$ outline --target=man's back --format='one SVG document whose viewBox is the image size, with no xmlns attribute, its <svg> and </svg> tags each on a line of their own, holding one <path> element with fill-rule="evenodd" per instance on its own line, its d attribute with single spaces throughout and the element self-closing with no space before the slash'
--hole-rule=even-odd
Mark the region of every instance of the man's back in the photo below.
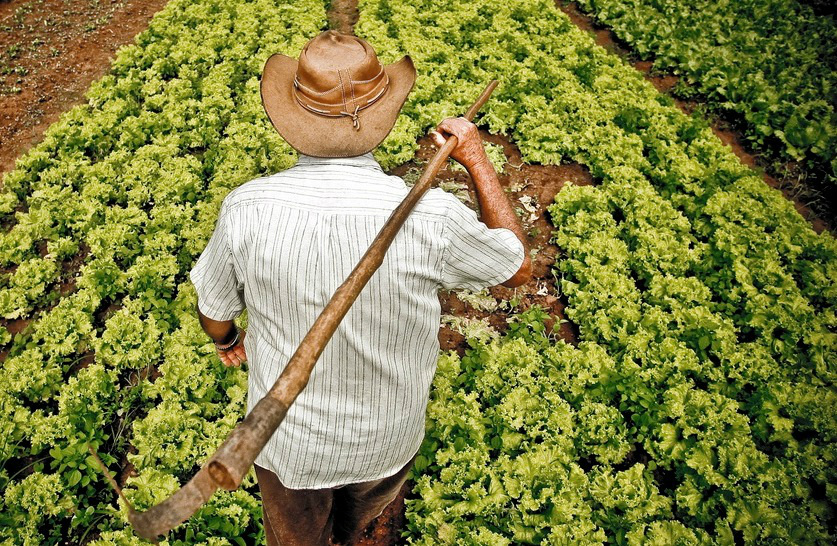
<svg viewBox="0 0 837 546">
<path fill-rule="evenodd" d="M 287 488 L 318 488 L 372 480 L 393 474 L 414 456 L 424 435 L 424 415 L 438 351 L 439 288 L 467 287 L 476 288 L 502 282 L 512 276 L 522 261 L 522 246 L 509 229 L 488 230 L 475 215 L 442 190 L 430 190 L 419 203 L 395 239 L 382 264 L 353 305 L 322 354 L 306 387 L 289 411 L 287 417 L 256 460 L 257 465 L 273 470 Z M 317 158 L 301 155 L 298 165 L 275 175 L 250 181 L 233 191 L 225 200 L 218 222 L 231 255 L 231 268 L 248 309 L 248 335 L 244 343 L 250 364 L 248 412 L 270 388 L 323 307 L 353 269 L 391 213 L 409 191 L 400 178 L 385 175 L 370 154 L 347 158 Z"/>
</svg>

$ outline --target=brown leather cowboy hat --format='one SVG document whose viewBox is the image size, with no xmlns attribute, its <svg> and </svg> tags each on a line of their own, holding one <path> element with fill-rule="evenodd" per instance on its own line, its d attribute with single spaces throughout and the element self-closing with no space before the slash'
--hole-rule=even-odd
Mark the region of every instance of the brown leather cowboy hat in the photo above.
<svg viewBox="0 0 837 546">
<path fill-rule="evenodd" d="M 292 147 L 302 154 L 319 157 L 347 157 L 361 155 L 375 148 L 390 132 L 405 101 L 415 82 L 416 72 L 409 55 L 390 65 L 382 66 L 374 50 L 367 42 L 357 37 L 330 30 L 321 33 L 304 45 L 298 60 L 276 53 L 265 62 L 260 85 L 262 104 L 273 126 Z"/>
</svg>

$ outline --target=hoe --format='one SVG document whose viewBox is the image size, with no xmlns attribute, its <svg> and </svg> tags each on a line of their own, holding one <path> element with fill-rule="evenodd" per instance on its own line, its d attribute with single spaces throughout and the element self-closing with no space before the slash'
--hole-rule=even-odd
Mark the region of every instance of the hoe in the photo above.
<svg viewBox="0 0 837 546">
<path fill-rule="evenodd" d="M 242 422 L 235 427 L 214 454 L 190 481 L 166 500 L 144 512 L 136 512 L 94 451 L 90 450 L 109 482 L 128 508 L 128 517 L 137 535 L 155 543 L 172 529 L 189 518 L 220 488 L 231 491 L 239 486 L 259 453 L 285 417 L 290 406 L 305 387 L 316 362 L 341 321 L 368 281 L 382 263 L 385 255 L 399 230 L 415 206 L 430 187 L 432 181 L 459 141 L 451 135 L 430 161 L 421 177 L 401 203 L 393 212 L 353 271 L 335 293 L 311 327 L 275 383 Z M 469 122 L 482 107 L 498 84 L 497 80 L 492 80 L 464 116 Z"/>
</svg>

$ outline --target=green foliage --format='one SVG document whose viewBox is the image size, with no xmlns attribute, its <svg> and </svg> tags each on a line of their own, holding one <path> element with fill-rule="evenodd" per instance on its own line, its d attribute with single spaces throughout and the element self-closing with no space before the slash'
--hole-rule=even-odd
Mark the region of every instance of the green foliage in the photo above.
<svg viewBox="0 0 837 546">
<path fill-rule="evenodd" d="M 47 289 L 57 272 L 57 268 L 54 260 L 34 258 L 20 264 L 8 280 L 9 287 L 0 291 L 0 316 L 7 319 L 14 319 L 26 314 L 33 309 L 33 304 L 45 299 L 47 295 Z"/>
<path fill-rule="evenodd" d="M 11 485 L 5 489 L 0 512 L 0 539 L 14 538 L 14 543 L 24 546 L 38 546 L 48 540 L 52 542 L 61 538 L 54 534 L 47 536 L 43 535 L 40 527 L 56 517 L 65 517 L 72 512 L 75 499 L 63 492 L 59 476 L 55 474 L 50 475 L 39 473 L 34 473 L 17 483 Z"/>
<path fill-rule="evenodd" d="M 519 534 L 519 519 L 530 521 L 529 507 L 501 500 L 491 520 L 477 500 L 496 498 L 488 494 L 504 449 L 516 456 L 536 456 L 551 439 L 545 428 L 565 431 L 558 422 L 538 420 L 551 411 L 558 420 L 569 403 L 573 418 L 585 422 L 562 434 L 573 442 L 558 452 L 585 471 L 584 489 L 595 483 L 617 496 L 577 500 L 593 511 L 583 519 L 616 544 L 798 543 L 829 544 L 833 539 L 834 430 L 825 415 L 835 415 L 837 243 L 827 232 L 818 236 L 779 193 L 766 186 L 757 174 L 739 162 L 699 117 L 687 117 L 629 66 L 597 46 L 549 1 L 416 2 L 363 1 L 356 31 L 393 56 L 410 53 L 419 75 L 398 125 L 378 154 L 394 164 L 413 151 L 414 138 L 442 117 L 461 113 L 491 78 L 501 83 L 476 120 L 491 131 L 510 134 L 527 162 L 557 164 L 569 160 L 586 165 L 599 185 L 563 188 L 550 210 L 561 255 L 556 268 L 569 303 L 565 313 L 579 327 L 582 354 L 552 341 L 534 313 L 512 319 L 508 337 L 525 343 L 543 362 L 537 377 L 562 399 L 550 398 L 490 364 L 498 358 L 488 336 L 468 341 L 473 349 L 460 359 L 442 357 L 433 395 L 428 422 L 428 440 L 422 449 L 416 489 L 421 498 L 411 507 L 409 536 L 413 542 L 511 543 L 547 542 L 545 526 Z M 696 40 L 672 40 L 672 47 L 685 48 L 720 35 L 692 25 Z M 473 484 L 480 486 L 464 513 L 449 510 Z M 533 367 L 530 360 L 510 359 L 507 365 L 515 370 Z M 800 31 L 798 52 L 811 51 Z M 683 3 L 655 3 L 675 11 Z M 693 12 L 712 17 L 714 6 Z M 525 416 L 502 412 L 518 406 Z M 492 390 L 479 388 L 493 377 Z"/>
<path fill-rule="evenodd" d="M 440 358 L 428 409 L 427 435 L 414 470 L 418 499 L 408 501 L 408 528 L 413 544 L 563 544 L 603 544 L 606 534 L 595 524 L 589 502 L 588 478 L 576 462 L 574 440 L 578 426 L 575 409 L 561 395 L 560 374 L 548 373 L 549 366 L 534 348 L 521 339 L 508 338 L 487 343 L 470 340 L 473 348 L 461 359 L 452 352 Z"/>
<path fill-rule="evenodd" d="M 245 412 L 246 373 L 222 367 L 196 320 L 194 290 L 186 276 L 211 234 L 222 198 L 233 188 L 250 179 L 289 167 L 296 154 L 278 135 L 263 112 L 258 84 L 265 59 L 276 51 L 296 56 L 304 43 L 326 25 L 322 1 L 314 0 L 279 3 L 268 0 L 171 0 L 132 44 L 120 49 L 108 73 L 88 89 L 86 103 L 66 112 L 4 178 L 0 199 L 0 217 L 6 227 L 0 235 L 0 317 L 27 320 L 28 326 L 15 335 L 1 329 L 0 342 L 8 350 L 0 392 L 0 513 L 0 544 L 82 543 L 99 532 L 101 544 L 137 544 L 116 509 L 115 497 L 87 451 L 88 442 L 117 476 L 127 456 L 140 476 L 127 482 L 129 495 L 139 494 L 143 478 L 156 495 L 166 494 L 196 470 Z M 221 494 L 170 537 L 170 544 L 251 544 L 264 541 L 253 477 L 244 482 L 248 490 Z M 128 453 L 129 439 L 136 452 Z"/>
<path fill-rule="evenodd" d="M 686 2 L 641 0 L 581 0 L 578 4 L 635 49 L 641 58 L 654 58 L 654 69 L 670 71 L 682 78 L 674 92 L 685 97 L 700 95 L 712 109 L 732 115 L 743 122 L 746 137 L 754 147 L 784 159 L 806 160 L 832 182 L 837 181 L 837 113 L 834 106 L 837 101 L 837 25 L 832 17 L 816 15 L 810 8 L 800 3 L 778 0 L 718 1 L 696 1 Z"/>
<path fill-rule="evenodd" d="M 143 316 L 137 309 L 136 300 L 125 298 L 125 306 L 115 313 L 106 321 L 103 333 L 96 341 L 94 345 L 97 360 L 118 368 L 122 367 L 137 368 L 150 365 L 160 359 L 160 340 L 161 332 L 152 316 Z"/>
</svg>

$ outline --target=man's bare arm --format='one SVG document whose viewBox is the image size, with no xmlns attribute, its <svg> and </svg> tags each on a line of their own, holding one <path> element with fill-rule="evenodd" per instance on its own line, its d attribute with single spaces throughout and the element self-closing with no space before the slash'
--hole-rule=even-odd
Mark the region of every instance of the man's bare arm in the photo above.
<svg viewBox="0 0 837 546">
<path fill-rule="evenodd" d="M 524 249 L 524 260 L 517 272 L 501 285 L 512 288 L 523 285 L 531 279 L 532 268 L 528 244 L 519 220 L 508 198 L 499 182 L 497 175 L 484 149 L 478 130 L 472 122 L 461 118 L 447 118 L 431 133 L 435 144 L 441 148 L 445 139 L 439 131 L 457 136 L 458 144 L 450 156 L 465 167 L 473 180 L 481 214 L 481 221 L 490 228 L 505 228 L 511 230 L 520 241 Z"/>
<path fill-rule="evenodd" d="M 202 328 L 213 341 L 217 345 L 225 345 L 233 341 L 237 330 L 233 320 L 217 321 L 206 316 L 196 307 L 196 311 Z M 245 333 L 242 329 L 239 340 L 234 347 L 226 351 L 217 350 L 218 355 L 222 362 L 227 366 L 237 366 L 246 361 L 246 355 L 243 344 Z"/>
</svg>

